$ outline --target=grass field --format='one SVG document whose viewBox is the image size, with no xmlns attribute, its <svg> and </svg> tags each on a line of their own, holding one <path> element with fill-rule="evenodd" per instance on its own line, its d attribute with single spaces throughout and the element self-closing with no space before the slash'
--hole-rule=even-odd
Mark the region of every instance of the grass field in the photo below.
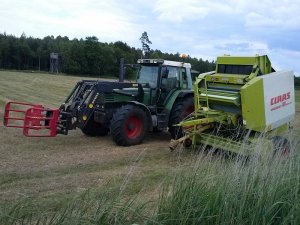
<svg viewBox="0 0 300 225">
<path fill-rule="evenodd" d="M 197 221 L 182 223 L 173 222 L 163 216 L 172 210 L 174 217 L 181 213 L 179 207 L 173 212 L 172 206 L 182 203 L 171 202 L 168 196 L 169 192 L 176 195 L 176 191 L 186 187 L 174 185 L 174 178 L 184 177 L 191 171 L 191 174 L 202 172 L 200 178 L 207 183 L 196 182 L 199 186 L 204 185 L 213 186 L 210 177 L 215 177 L 226 190 L 228 184 L 222 177 L 227 170 L 239 175 L 227 178 L 230 180 L 243 175 L 237 168 L 236 163 L 229 160 L 222 161 L 216 156 L 196 157 L 198 153 L 189 151 L 179 151 L 171 153 L 168 148 L 170 138 L 169 133 L 149 134 L 143 144 L 131 147 L 120 147 L 115 145 L 110 136 L 97 138 L 86 137 L 78 130 L 72 132 L 67 136 L 59 136 L 55 138 L 27 138 L 23 136 L 21 130 L 3 128 L 2 123 L 3 108 L 6 101 L 11 100 L 39 103 L 51 107 L 58 107 L 63 101 L 80 77 L 50 75 L 46 74 L 9 72 L 0 71 L 0 112 L 1 116 L 0 137 L 0 224 L 10 224 L 16 218 L 26 218 L 25 223 L 40 224 L 75 224 L 72 219 L 63 220 L 67 217 L 75 217 L 78 224 L 112 224 L 111 219 L 104 213 L 117 211 L 114 207 L 118 206 L 118 216 L 113 216 L 116 224 L 123 224 L 121 220 L 128 221 L 129 225 L 136 221 L 151 221 L 155 224 L 198 224 Z M 295 186 L 293 196 L 299 198 L 300 186 L 298 178 L 290 184 Z M 299 134 L 300 119 L 298 113 L 295 120 L 295 137 Z M 257 167 L 248 167 L 244 172 L 248 176 L 257 171 Z M 300 91 L 296 91 L 297 111 L 300 111 Z M 80 218 L 93 215 L 94 220 L 80 223 Z M 55 215 L 47 217 L 40 221 L 39 214 L 46 215 Z M 195 187 L 189 194 L 200 195 Z M 93 205 L 102 205 L 99 210 L 93 211 Z M 284 179 L 286 166 L 282 171 L 279 178 Z M 269 183 L 277 192 L 275 180 Z M 291 176 L 300 176 L 300 171 L 296 170 Z M 178 184 L 190 183 L 179 179 Z M 76 218 L 76 214 L 82 213 L 82 217 Z M 240 196 L 240 200 L 247 201 L 249 200 Z M 171 184 L 172 190 L 165 191 Z M 134 213 L 127 208 L 135 208 Z M 245 214 L 237 214 L 243 218 Z M 298 206 L 293 210 L 300 210 Z M 197 199 L 202 202 L 206 199 Z M 191 214 L 183 216 L 187 218 Z M 238 188 L 234 186 L 229 188 Z"/>
<path fill-rule="evenodd" d="M 55 138 L 27 138 L 22 135 L 22 130 L 7 129 L 0 125 L 0 183 L 1 189 L 0 202 L 10 202 L 24 196 L 38 198 L 42 204 L 58 205 L 67 198 L 72 197 L 88 189 L 97 190 L 107 189 L 107 184 L 112 189 L 125 189 L 124 194 L 129 196 L 142 191 L 145 197 L 151 199 L 158 194 L 160 185 L 172 170 L 181 164 L 188 164 L 188 160 L 184 162 L 179 161 L 175 154 L 170 153 L 168 146 L 170 138 L 168 133 L 149 135 L 142 145 L 131 147 L 120 147 L 115 145 L 110 136 L 93 138 L 84 136 L 80 130 L 73 131 L 67 136 L 59 136 Z M 0 72 L 0 99 L 1 113 L 2 115 L 5 101 L 12 100 L 39 103 L 52 107 L 58 107 L 63 101 L 80 77 L 60 76 L 45 74 L 21 73 Z M 1 125 L 3 123 L 1 114 Z"/>
</svg>

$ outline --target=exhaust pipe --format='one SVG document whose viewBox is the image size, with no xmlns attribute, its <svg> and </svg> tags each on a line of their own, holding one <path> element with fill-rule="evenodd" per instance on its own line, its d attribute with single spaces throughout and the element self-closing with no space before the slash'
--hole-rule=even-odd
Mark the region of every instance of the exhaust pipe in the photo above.
<svg viewBox="0 0 300 225">
<path fill-rule="evenodd" d="M 120 61 L 119 76 L 119 82 L 124 82 L 125 72 L 124 62 L 124 58 L 121 58 Z"/>
</svg>

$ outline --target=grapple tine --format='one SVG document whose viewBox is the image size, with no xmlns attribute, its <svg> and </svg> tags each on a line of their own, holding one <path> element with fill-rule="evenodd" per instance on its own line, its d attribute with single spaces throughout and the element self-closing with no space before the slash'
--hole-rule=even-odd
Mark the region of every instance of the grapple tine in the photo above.
<svg viewBox="0 0 300 225">
<path fill-rule="evenodd" d="M 23 128 L 23 123 L 19 122 L 20 121 L 24 121 L 26 112 L 28 108 L 42 109 L 43 107 L 42 105 L 38 104 L 34 104 L 22 102 L 8 101 L 5 106 L 4 116 L 3 123 L 4 121 L 4 126 L 8 127 L 19 128 Z"/>
<path fill-rule="evenodd" d="M 12 128 L 19 128 L 23 129 L 23 135 L 30 137 L 53 137 L 57 135 L 57 126 L 59 119 L 59 109 L 52 109 L 46 108 L 39 104 L 35 104 L 20 102 L 11 101 L 6 103 L 5 107 L 4 116 L 4 126 Z"/>
</svg>

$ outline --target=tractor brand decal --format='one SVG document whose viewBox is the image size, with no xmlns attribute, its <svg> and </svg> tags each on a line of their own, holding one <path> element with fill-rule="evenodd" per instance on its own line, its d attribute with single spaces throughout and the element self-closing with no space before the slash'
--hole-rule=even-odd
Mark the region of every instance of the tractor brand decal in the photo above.
<svg viewBox="0 0 300 225">
<path fill-rule="evenodd" d="M 289 99 L 290 99 L 290 92 L 286 92 L 288 93 L 285 93 L 281 95 L 271 98 L 271 105 L 272 105 L 283 102 Z"/>
<path fill-rule="evenodd" d="M 273 111 L 286 106 L 292 103 L 293 102 L 287 102 L 291 97 L 291 93 L 289 92 L 282 94 L 278 96 L 274 97 L 271 98 L 270 105 L 272 106 L 276 105 L 275 107 L 271 108 L 271 111 Z"/>
</svg>

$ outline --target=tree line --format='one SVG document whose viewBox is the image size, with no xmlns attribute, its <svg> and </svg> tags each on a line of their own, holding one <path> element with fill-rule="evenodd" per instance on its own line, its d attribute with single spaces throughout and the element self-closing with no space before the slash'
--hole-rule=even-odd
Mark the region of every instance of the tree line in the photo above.
<svg viewBox="0 0 300 225">
<path fill-rule="evenodd" d="M 68 74 L 76 74 L 102 77 L 113 76 L 118 76 L 119 70 L 119 62 L 122 57 L 126 64 L 135 64 L 140 57 L 145 53 L 142 46 L 142 49 L 131 47 L 124 42 L 120 41 L 112 43 L 103 43 L 99 41 L 97 37 L 93 36 L 82 39 L 70 39 L 65 36 L 48 36 L 42 38 L 27 37 L 24 33 L 19 37 L 12 35 L 8 35 L 5 33 L 0 33 L 0 69 L 17 70 L 49 71 L 50 65 L 50 53 L 54 52 L 59 54 L 59 68 L 60 72 Z M 186 62 L 192 63 L 192 68 L 199 72 L 205 72 L 213 70 L 215 66 L 214 62 L 210 62 L 206 60 L 195 58 L 188 56 Z M 146 58 L 160 58 L 168 60 L 182 61 L 179 53 L 172 54 L 168 53 L 164 53 L 159 50 L 150 50 L 146 52 Z M 134 72 L 129 69 L 126 71 L 133 76 Z"/>
<path fill-rule="evenodd" d="M 28 37 L 24 34 L 18 37 L 4 33 L 0 33 L 0 69 L 17 70 L 49 71 L 50 65 L 50 53 L 55 52 L 59 54 L 59 69 L 62 73 L 78 75 L 85 75 L 101 77 L 108 77 L 113 76 L 117 77 L 119 72 L 119 62 L 121 58 L 124 58 L 126 64 L 135 64 L 140 57 L 145 53 L 147 58 L 160 58 L 168 60 L 180 61 L 182 60 L 179 53 L 172 54 L 168 53 L 164 53 L 159 50 L 151 50 L 147 44 L 148 37 L 146 31 L 141 36 L 142 45 L 141 49 L 132 47 L 121 41 L 110 43 L 103 43 L 99 41 L 97 37 L 93 36 L 82 39 L 70 39 L 65 36 L 47 36 L 42 39 L 40 38 Z M 192 69 L 198 71 L 199 73 L 211 71 L 215 68 L 215 63 L 199 58 L 188 56 L 186 62 L 191 63 Z M 295 86 L 300 86 L 300 77 L 295 77 Z M 134 77 L 135 71 L 127 69 L 129 76 Z"/>
<path fill-rule="evenodd" d="M 300 77 L 298 77 L 294 76 L 295 85 L 296 87 L 300 87 Z"/>
</svg>

